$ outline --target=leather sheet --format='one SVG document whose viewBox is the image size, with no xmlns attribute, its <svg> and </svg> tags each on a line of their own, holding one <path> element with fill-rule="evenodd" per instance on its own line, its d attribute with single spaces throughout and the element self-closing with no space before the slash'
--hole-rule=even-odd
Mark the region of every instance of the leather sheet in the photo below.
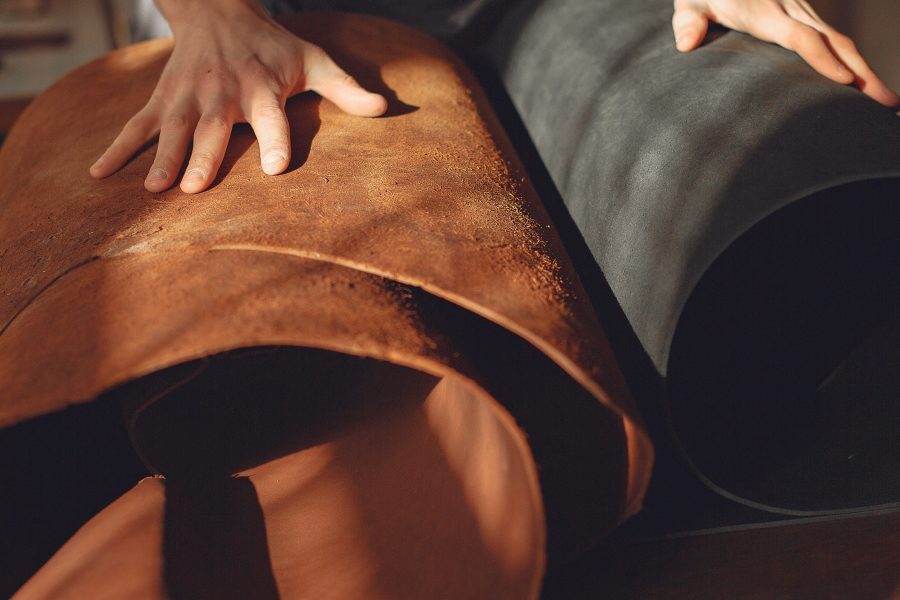
<svg viewBox="0 0 900 600">
<path fill-rule="evenodd" d="M 259 171 L 257 146 L 248 127 L 237 125 L 218 180 L 208 192 L 189 197 L 176 188 L 160 194 L 147 193 L 140 184 L 154 154 L 150 146 L 119 172 L 99 183 L 88 178 L 87 166 L 148 97 L 172 46 L 170 41 L 151 42 L 115 52 L 70 74 L 34 101 L 8 137 L 0 157 L 0 424 L 7 429 L 132 386 L 153 385 L 155 373 L 168 377 L 181 366 L 241 348 L 301 346 L 392 363 L 433 376 L 477 399 L 473 414 L 487 414 L 520 466 L 511 475 L 529 494 L 519 494 L 532 529 L 521 591 L 533 597 L 543 566 L 545 521 L 551 562 L 579 553 L 640 507 L 653 453 L 601 328 L 545 212 L 475 81 L 459 60 L 432 38 L 384 20 L 322 13 L 286 20 L 287 27 L 323 47 L 365 86 L 389 97 L 389 116 L 371 121 L 352 117 L 310 94 L 289 101 L 294 159 L 288 173 L 272 178 Z M 145 455 L 149 449 L 132 417 L 132 437 Z M 453 416 L 431 423 L 439 432 L 453 431 Z M 87 527 L 77 543 L 96 544 Z M 174 388 L 143 396 L 157 402 Z M 507 477 L 498 465 L 489 477 Z M 157 503 L 144 514 L 152 522 Z M 156 482 L 134 491 L 140 497 Z"/>
<path fill-rule="evenodd" d="M 713 30 L 705 46 L 685 55 L 675 50 L 671 26 L 672 4 L 667 0 L 531 0 L 510 15 L 492 44 L 491 53 L 510 95 L 553 180 L 662 385 L 665 397 L 648 399 L 647 406 L 661 405 L 664 435 L 673 430 L 681 448 L 707 483 L 730 497 L 773 510 L 801 514 L 887 504 L 900 499 L 896 436 L 898 384 L 891 375 L 899 346 L 884 332 L 895 331 L 898 269 L 897 200 L 900 196 L 900 118 L 857 90 L 827 81 L 791 52 L 740 33 Z M 830 384 L 841 379 L 841 391 Z"/>
</svg>

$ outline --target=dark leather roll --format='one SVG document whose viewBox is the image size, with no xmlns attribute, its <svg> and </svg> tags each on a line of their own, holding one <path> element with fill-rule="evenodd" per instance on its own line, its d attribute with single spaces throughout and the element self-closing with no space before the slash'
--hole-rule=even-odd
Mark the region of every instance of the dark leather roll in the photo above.
<svg viewBox="0 0 900 600">
<path fill-rule="evenodd" d="M 527 2 L 509 17 L 493 42 L 493 56 L 510 95 L 573 218 L 658 374 L 664 379 L 671 427 L 689 459 L 710 486 L 748 503 L 799 513 L 852 509 L 900 500 L 900 450 L 893 434 L 898 424 L 896 362 L 896 315 L 898 258 L 897 200 L 900 196 L 900 119 L 855 89 L 827 81 L 791 52 L 735 32 L 717 32 L 702 48 L 684 55 L 674 49 L 670 0 L 560 0 Z"/>
</svg>

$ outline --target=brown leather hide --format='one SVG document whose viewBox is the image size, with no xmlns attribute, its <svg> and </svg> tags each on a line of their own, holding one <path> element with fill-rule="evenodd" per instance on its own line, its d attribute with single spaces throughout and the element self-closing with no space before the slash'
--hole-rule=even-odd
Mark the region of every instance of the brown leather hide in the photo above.
<svg viewBox="0 0 900 600">
<path fill-rule="evenodd" d="M 261 173 L 257 145 L 248 126 L 236 126 L 218 181 L 205 193 L 189 197 L 176 188 L 154 195 L 141 187 L 156 147 L 147 148 L 119 172 L 100 182 L 90 179 L 87 168 L 148 97 L 170 51 L 171 41 L 155 41 L 120 50 L 73 72 L 35 100 L 12 131 L 0 154 L 0 427 L 38 418 L 174 366 L 235 349 L 277 345 L 316 348 L 393 363 L 443 379 L 475 408 L 436 413 L 429 425 L 440 439 L 456 439 L 460 449 L 479 444 L 460 435 L 459 424 L 486 418 L 497 427 L 494 449 L 480 449 L 495 478 L 507 476 L 495 448 L 517 455 L 510 481 L 529 494 L 493 496 L 525 504 L 530 529 L 523 590 L 532 596 L 544 549 L 539 479 L 553 552 L 571 553 L 588 546 L 641 505 L 653 453 L 603 332 L 548 217 L 475 80 L 462 63 L 434 39 L 391 22 L 359 16 L 306 13 L 285 22 L 296 34 L 319 44 L 364 85 L 390 98 L 388 117 L 356 119 L 310 93 L 288 101 L 294 158 L 288 173 L 272 178 Z M 159 481 L 149 481 L 107 510 L 149 501 L 144 518 L 154 522 Z M 491 506 L 489 485 L 480 492 L 485 506 Z"/>
</svg>

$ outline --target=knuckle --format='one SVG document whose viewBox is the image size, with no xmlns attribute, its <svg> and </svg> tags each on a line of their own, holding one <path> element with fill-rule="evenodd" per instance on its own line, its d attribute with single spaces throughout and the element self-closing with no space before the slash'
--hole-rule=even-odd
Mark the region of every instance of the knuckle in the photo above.
<svg viewBox="0 0 900 600">
<path fill-rule="evenodd" d="M 211 114 L 204 114 L 201 118 L 197 126 L 204 129 L 222 130 L 230 128 L 231 124 L 229 120 L 223 114 L 217 113 Z"/>
<path fill-rule="evenodd" d="M 248 79 L 255 82 L 262 81 L 268 81 L 274 78 L 271 70 L 255 55 L 253 55 L 243 60 L 238 67 L 238 72 L 241 79 Z"/>
<path fill-rule="evenodd" d="M 836 47 L 841 50 L 853 52 L 857 52 L 858 50 L 857 46 L 854 40 L 848 36 L 838 33 L 831 36 L 830 37 L 832 44 Z"/>
<path fill-rule="evenodd" d="M 312 43 L 308 43 L 302 48 L 306 58 L 310 60 L 328 60 L 329 58 L 326 52 L 319 46 Z"/>
<path fill-rule="evenodd" d="M 152 93 L 145 108 L 150 109 L 164 109 L 171 105 L 173 95 L 168 88 L 168 86 L 163 90 L 160 84 Z"/>
<path fill-rule="evenodd" d="M 786 36 L 786 45 L 790 48 L 795 49 L 808 47 L 815 42 L 819 35 L 810 28 L 800 23 L 795 23 L 789 27 Z"/>
<path fill-rule="evenodd" d="M 198 88 L 199 95 L 208 97 L 211 96 L 223 95 L 229 97 L 233 95 L 238 86 L 237 86 L 235 73 L 230 70 L 216 67 L 211 67 L 206 69 L 201 75 Z"/>
<path fill-rule="evenodd" d="M 359 85 L 357 81 L 350 75 L 344 72 L 343 72 L 336 78 L 339 83 L 344 85 L 357 86 Z"/>
<path fill-rule="evenodd" d="M 200 150 L 193 153 L 191 157 L 190 164 L 190 168 L 200 168 L 204 170 L 210 170 L 215 161 L 215 157 L 209 151 Z"/>
<path fill-rule="evenodd" d="M 142 110 L 130 118 L 125 127 L 132 129 L 145 130 L 152 128 L 155 120 L 152 115 L 147 112 Z"/>
<path fill-rule="evenodd" d="M 267 104 L 257 107 L 255 111 L 254 111 L 257 118 L 267 121 L 276 121 L 280 122 L 284 117 L 284 114 L 280 106 L 272 104 Z"/>
<path fill-rule="evenodd" d="M 190 124 L 187 115 L 180 113 L 174 113 L 166 116 L 163 125 L 164 128 L 175 130 L 184 130 L 188 128 Z"/>
<path fill-rule="evenodd" d="M 227 70 L 217 66 L 211 66 L 206 68 L 205 72 L 203 74 L 203 78 L 209 82 L 216 84 L 230 82 L 231 76 Z"/>
</svg>

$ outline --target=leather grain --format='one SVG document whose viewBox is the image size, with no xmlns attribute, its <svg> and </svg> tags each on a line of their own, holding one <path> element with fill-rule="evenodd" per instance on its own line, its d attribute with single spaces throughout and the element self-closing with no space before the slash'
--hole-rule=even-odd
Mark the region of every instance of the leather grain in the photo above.
<svg viewBox="0 0 900 600">
<path fill-rule="evenodd" d="M 532 555 L 524 572 L 526 595 L 534 595 L 543 563 L 545 519 L 551 555 L 563 559 L 593 544 L 624 518 L 638 510 L 649 476 L 652 450 L 602 330 L 540 202 L 470 72 L 433 38 L 384 20 L 336 14 L 307 14 L 285 21 L 293 31 L 322 46 L 365 86 L 386 94 L 391 104 L 387 117 L 371 120 L 353 118 L 309 93 L 288 102 L 294 160 L 287 174 L 269 178 L 259 170 L 257 145 L 247 126 L 236 126 L 218 181 L 207 192 L 189 197 L 176 188 L 157 195 L 144 191 L 141 183 L 155 152 L 151 145 L 117 173 L 98 183 L 88 176 L 87 167 L 149 95 L 171 49 L 171 41 L 152 42 L 117 51 L 70 74 L 34 101 L 11 133 L 0 154 L 0 421 L 4 427 L 95 399 L 103 393 L 192 361 L 232 350 L 264 346 L 303 346 L 385 361 L 460 383 L 496 423 L 521 466 L 515 475 L 532 496 L 526 503 Z M 459 420 L 448 416 L 435 426 L 447 434 Z M 496 461 L 492 477 L 506 477 Z"/>
<path fill-rule="evenodd" d="M 900 191 L 900 118 L 855 89 L 824 79 L 792 52 L 736 32 L 715 32 L 704 46 L 686 55 L 676 51 L 671 27 L 672 3 L 668 0 L 528 0 L 510 14 L 492 44 L 491 53 L 515 105 L 572 216 L 646 352 L 661 376 L 667 375 L 671 345 L 683 309 L 699 280 L 719 256 L 752 226 L 796 201 L 816 198 L 821 191 L 855 181 L 893 177 L 893 193 Z"/>
<path fill-rule="evenodd" d="M 900 117 L 856 89 L 828 81 L 792 52 L 736 32 L 713 29 L 702 47 L 684 55 L 674 48 L 670 0 L 528 0 L 508 15 L 490 51 L 514 104 L 586 244 L 601 270 L 638 341 L 636 373 L 650 384 L 643 406 L 655 408 L 662 439 L 675 438 L 670 454 L 685 457 L 700 479 L 718 492 L 758 508 L 791 514 L 819 514 L 895 504 L 900 498 L 895 401 L 899 384 L 883 375 L 895 371 L 897 344 L 875 341 L 896 330 L 900 239 L 897 222 L 900 187 Z M 684 487 L 675 483 L 664 498 Z"/>
</svg>

